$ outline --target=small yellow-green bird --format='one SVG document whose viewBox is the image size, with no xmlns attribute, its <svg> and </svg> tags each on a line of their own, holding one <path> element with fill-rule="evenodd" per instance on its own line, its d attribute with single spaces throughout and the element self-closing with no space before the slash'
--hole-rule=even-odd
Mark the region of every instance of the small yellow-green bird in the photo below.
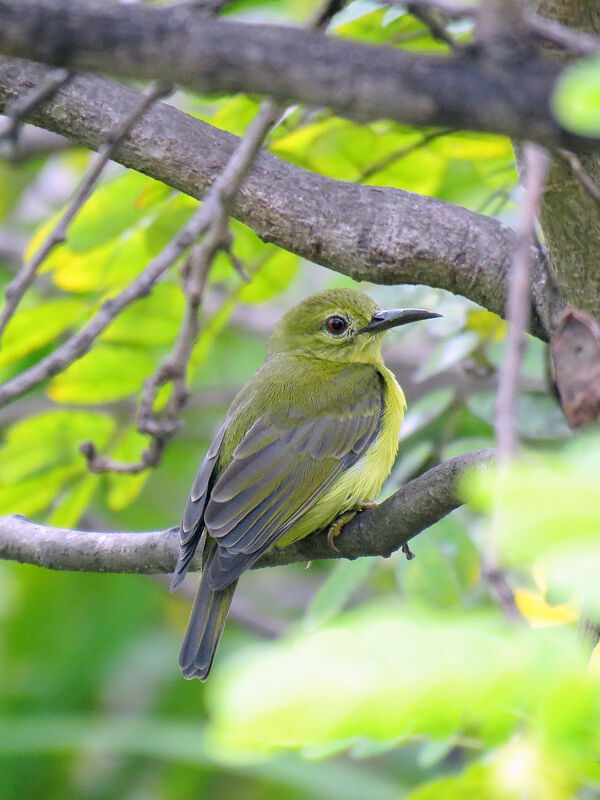
<svg viewBox="0 0 600 800">
<path fill-rule="evenodd" d="M 394 463 L 405 404 L 403 392 L 382 358 L 381 349 L 386 330 L 402 324 L 441 316 L 421 309 L 382 310 L 363 292 L 336 288 L 311 296 L 287 312 L 279 321 L 269 341 L 265 362 L 236 396 L 201 465 L 190 492 L 180 528 L 180 551 L 170 590 L 179 586 L 197 549 L 203 548 L 203 573 L 180 655 L 180 664 L 184 677 L 207 679 L 238 579 L 271 546 L 283 547 L 364 507 L 377 496 Z"/>
</svg>

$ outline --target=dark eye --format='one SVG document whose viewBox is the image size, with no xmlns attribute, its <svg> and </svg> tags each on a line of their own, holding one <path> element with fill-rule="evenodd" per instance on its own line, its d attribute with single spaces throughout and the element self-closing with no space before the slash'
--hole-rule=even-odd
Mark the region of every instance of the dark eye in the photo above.
<svg viewBox="0 0 600 800">
<path fill-rule="evenodd" d="M 326 321 L 326 325 L 327 329 L 331 334 L 336 335 L 340 335 L 347 329 L 348 325 L 347 321 L 342 317 L 336 315 L 329 317 Z"/>
</svg>

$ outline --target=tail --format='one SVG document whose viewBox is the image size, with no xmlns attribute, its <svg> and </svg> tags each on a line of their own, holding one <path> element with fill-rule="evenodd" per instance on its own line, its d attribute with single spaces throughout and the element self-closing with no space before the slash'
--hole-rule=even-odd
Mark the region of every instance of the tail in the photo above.
<svg viewBox="0 0 600 800">
<path fill-rule="evenodd" d="M 217 647 L 221 637 L 235 589 L 237 584 L 237 579 L 224 588 L 214 591 L 209 588 L 207 577 L 208 562 L 203 572 L 180 654 L 179 663 L 185 678 L 190 679 L 196 677 L 204 682 L 208 677 Z M 214 552 L 208 557 L 211 561 Z"/>
</svg>

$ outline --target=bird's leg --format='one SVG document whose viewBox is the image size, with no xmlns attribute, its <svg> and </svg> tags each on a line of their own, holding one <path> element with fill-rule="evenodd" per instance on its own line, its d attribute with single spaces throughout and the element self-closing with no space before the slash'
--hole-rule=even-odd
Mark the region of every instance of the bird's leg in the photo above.
<svg viewBox="0 0 600 800">
<path fill-rule="evenodd" d="M 351 521 L 356 515 L 362 511 L 376 507 L 379 503 L 372 501 L 365 501 L 359 503 L 352 509 L 338 516 L 330 526 L 327 535 L 327 539 L 329 547 L 336 552 L 340 552 L 334 542 L 334 538 L 339 535 L 344 525 Z"/>
</svg>

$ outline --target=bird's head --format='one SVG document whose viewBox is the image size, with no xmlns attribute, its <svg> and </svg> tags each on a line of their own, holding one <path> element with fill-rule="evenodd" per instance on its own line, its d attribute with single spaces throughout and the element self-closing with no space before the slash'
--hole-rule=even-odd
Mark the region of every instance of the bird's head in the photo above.
<svg viewBox="0 0 600 800">
<path fill-rule="evenodd" d="M 440 314 L 419 309 L 395 309 L 387 311 L 381 310 L 372 299 L 362 292 L 349 289 L 332 289 L 314 295 L 304 300 L 284 314 L 277 324 L 269 341 L 268 354 L 296 353 L 339 362 L 369 362 L 380 361 L 381 350 L 386 330 L 410 322 L 438 317 Z"/>
</svg>

